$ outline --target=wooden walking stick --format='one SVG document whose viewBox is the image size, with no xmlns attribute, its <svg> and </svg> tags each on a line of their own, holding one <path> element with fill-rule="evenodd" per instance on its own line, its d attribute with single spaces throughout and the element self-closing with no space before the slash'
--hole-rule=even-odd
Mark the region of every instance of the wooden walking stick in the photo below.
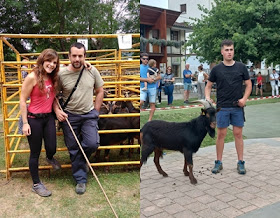
<svg viewBox="0 0 280 218">
<path fill-rule="evenodd" d="M 105 197 L 113 212 L 116 218 L 118 218 L 118 217 L 113 207 L 100 182 L 91 165 L 78 139 L 67 117 L 66 120 L 66 121 L 76 141 L 79 146 L 80 149 L 90 169 L 93 175 L 101 189 Z M 57 98 L 55 98 L 58 105 L 60 109 L 60 110 L 64 111 L 63 110 L 61 107 Z"/>
</svg>

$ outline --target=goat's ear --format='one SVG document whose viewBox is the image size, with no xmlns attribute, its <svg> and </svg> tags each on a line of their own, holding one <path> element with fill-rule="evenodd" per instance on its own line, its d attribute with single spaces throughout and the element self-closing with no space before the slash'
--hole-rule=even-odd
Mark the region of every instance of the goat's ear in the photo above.
<svg viewBox="0 0 280 218">
<path fill-rule="evenodd" d="M 201 111 L 201 115 L 205 116 L 206 114 L 206 109 L 205 111 L 202 107 Z"/>
<path fill-rule="evenodd" d="M 216 112 L 218 112 L 222 109 L 220 107 L 216 109 Z"/>
</svg>

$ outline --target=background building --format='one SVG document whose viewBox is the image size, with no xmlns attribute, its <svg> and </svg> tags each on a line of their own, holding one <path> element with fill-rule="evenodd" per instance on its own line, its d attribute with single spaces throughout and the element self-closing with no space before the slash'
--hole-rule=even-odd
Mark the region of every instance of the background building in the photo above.
<svg viewBox="0 0 280 218">
<path fill-rule="evenodd" d="M 189 18 L 201 18 L 202 13 L 198 8 L 198 3 L 210 10 L 212 7 L 213 0 L 179 0 L 175 1 L 171 0 L 160 0 L 156 1 L 140 0 L 140 30 L 141 36 L 147 39 L 153 38 L 159 40 L 159 45 L 161 39 L 168 41 L 172 44 L 175 40 L 179 43 L 187 40 L 192 31 L 192 26 L 193 20 Z M 149 43 L 141 47 L 141 51 L 146 52 L 151 56 L 149 57 L 156 59 L 158 63 L 158 67 L 165 73 L 167 66 L 171 66 L 174 73 L 177 78 L 182 78 L 182 72 L 185 68 L 185 63 L 190 63 L 192 72 L 195 72 L 200 64 L 195 54 L 190 54 L 188 48 L 184 50 L 183 46 L 178 47 L 172 46 L 153 45 Z M 205 69 L 209 68 L 209 64 L 203 63 Z M 188 58 L 186 55 L 192 55 Z"/>
</svg>

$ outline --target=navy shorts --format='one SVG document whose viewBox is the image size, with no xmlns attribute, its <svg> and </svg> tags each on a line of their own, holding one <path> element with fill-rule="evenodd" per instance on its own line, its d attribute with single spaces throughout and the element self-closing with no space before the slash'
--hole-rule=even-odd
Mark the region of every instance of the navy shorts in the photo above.
<svg viewBox="0 0 280 218">
<path fill-rule="evenodd" d="M 244 113 L 243 108 L 239 108 L 239 107 L 237 108 L 221 108 L 216 117 L 217 121 L 217 127 L 220 128 L 227 128 L 230 124 L 234 126 L 241 127 L 245 126 L 244 125 Z"/>
</svg>

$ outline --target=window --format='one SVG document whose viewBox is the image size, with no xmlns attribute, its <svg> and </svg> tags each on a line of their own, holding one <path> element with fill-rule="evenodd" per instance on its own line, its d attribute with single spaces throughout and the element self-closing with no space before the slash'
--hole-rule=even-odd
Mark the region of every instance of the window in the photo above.
<svg viewBox="0 0 280 218">
<path fill-rule="evenodd" d="M 153 29 L 152 32 L 152 38 L 159 39 L 159 30 L 157 29 Z"/>
<path fill-rule="evenodd" d="M 179 39 L 179 31 L 172 31 L 171 29 L 171 40 L 175 40 L 178 41 Z"/>
<path fill-rule="evenodd" d="M 187 9 L 186 4 L 181 4 L 180 7 L 182 13 L 186 13 L 187 11 Z"/>
<path fill-rule="evenodd" d="M 174 77 L 179 77 L 179 65 L 172 65 L 172 72 L 174 75 Z"/>
</svg>

